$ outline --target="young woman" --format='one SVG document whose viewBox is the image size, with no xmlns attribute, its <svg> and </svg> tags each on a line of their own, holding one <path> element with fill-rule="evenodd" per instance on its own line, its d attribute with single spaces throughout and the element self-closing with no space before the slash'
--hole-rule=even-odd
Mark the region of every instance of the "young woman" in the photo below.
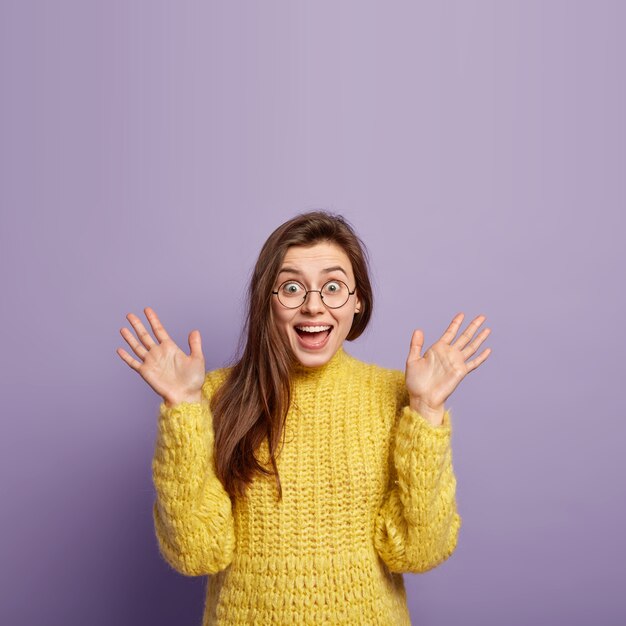
<svg viewBox="0 0 626 626">
<path fill-rule="evenodd" d="M 422 355 L 423 331 L 414 331 L 404 373 L 360 361 L 344 351 L 344 341 L 357 339 L 369 323 L 373 302 L 365 248 L 345 218 L 319 211 L 299 215 L 277 228 L 262 247 L 249 287 L 242 357 L 233 365 L 206 373 L 199 331 L 189 334 L 190 355 L 186 355 L 169 337 L 153 309 L 144 309 L 156 342 L 135 315 L 127 316 L 140 341 L 126 327 L 120 331 L 139 360 L 119 348 L 118 355 L 162 397 L 153 467 L 156 498 L 152 515 L 161 555 L 175 570 L 190 576 L 209 575 L 203 624 L 410 624 L 402 572 L 425 572 L 446 560 L 456 547 L 461 520 L 456 507 L 456 482 L 451 459 L 451 415 L 444 403 L 463 378 L 487 359 L 490 349 L 471 359 L 490 332 L 488 327 L 476 334 L 486 317 L 479 316 L 455 339 L 465 316 L 457 314 L 441 338 Z"/>
</svg>

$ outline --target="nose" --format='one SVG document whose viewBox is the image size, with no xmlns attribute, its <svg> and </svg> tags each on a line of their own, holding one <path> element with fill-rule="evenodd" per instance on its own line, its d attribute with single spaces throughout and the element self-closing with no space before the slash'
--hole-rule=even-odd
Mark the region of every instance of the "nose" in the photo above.
<svg viewBox="0 0 626 626">
<path fill-rule="evenodd" d="M 314 314 L 325 310 L 325 306 L 321 297 L 321 293 L 318 291 L 309 291 L 301 308 L 302 311 Z"/>
</svg>

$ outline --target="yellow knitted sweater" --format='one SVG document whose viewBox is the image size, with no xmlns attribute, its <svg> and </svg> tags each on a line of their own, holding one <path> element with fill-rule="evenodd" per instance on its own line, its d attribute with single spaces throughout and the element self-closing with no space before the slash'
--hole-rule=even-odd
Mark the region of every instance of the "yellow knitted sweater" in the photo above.
<svg viewBox="0 0 626 626">
<path fill-rule="evenodd" d="M 256 476 L 245 497 L 232 502 L 215 473 L 212 420 L 207 402 L 226 376 L 227 367 L 207 373 L 201 403 L 160 404 L 156 449 L 152 465 L 156 497 L 153 510 L 155 530 L 161 554 L 174 569 L 188 576 L 208 575 L 203 625 L 283 624 L 410 625 L 402 572 L 425 572 L 446 560 L 456 547 L 461 520 L 456 507 L 456 481 L 452 467 L 450 411 L 446 411 L 442 425 L 434 426 L 409 407 L 403 372 L 361 362 L 340 349 L 326 365 L 315 369 L 299 366 L 293 380 L 293 396 L 285 427 L 285 444 L 276 460 L 283 490 L 283 501 L 278 501 L 274 476 Z M 262 462 L 270 459 L 266 440 L 256 454 Z"/>
</svg>

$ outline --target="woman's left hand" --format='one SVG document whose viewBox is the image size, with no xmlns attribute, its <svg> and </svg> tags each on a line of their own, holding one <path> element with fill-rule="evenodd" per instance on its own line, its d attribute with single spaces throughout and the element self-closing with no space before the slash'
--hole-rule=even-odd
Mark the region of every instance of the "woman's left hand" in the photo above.
<svg viewBox="0 0 626 626">
<path fill-rule="evenodd" d="M 492 351 L 489 347 L 473 360 L 468 360 L 478 349 L 490 333 L 490 328 L 485 328 L 474 338 L 475 333 L 487 317 L 483 315 L 477 316 L 453 344 L 452 342 L 458 331 L 464 318 L 464 313 L 459 313 L 454 318 L 442 337 L 420 356 L 424 340 L 423 332 L 417 328 L 412 335 L 410 350 L 406 363 L 406 385 L 409 395 L 411 408 L 417 411 L 426 419 L 435 425 L 441 424 L 444 413 L 444 403 L 465 376 L 484 362 Z"/>
</svg>

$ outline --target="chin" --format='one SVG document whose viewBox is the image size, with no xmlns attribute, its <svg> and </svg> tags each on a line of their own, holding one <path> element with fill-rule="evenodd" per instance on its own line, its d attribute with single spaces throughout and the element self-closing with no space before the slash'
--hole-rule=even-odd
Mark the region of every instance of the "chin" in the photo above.
<svg viewBox="0 0 626 626">
<path fill-rule="evenodd" d="M 313 354 L 313 355 L 300 352 L 301 351 L 296 351 L 296 357 L 298 361 L 302 366 L 309 367 L 319 367 L 324 365 L 330 361 L 335 352 L 326 354 Z"/>
</svg>

